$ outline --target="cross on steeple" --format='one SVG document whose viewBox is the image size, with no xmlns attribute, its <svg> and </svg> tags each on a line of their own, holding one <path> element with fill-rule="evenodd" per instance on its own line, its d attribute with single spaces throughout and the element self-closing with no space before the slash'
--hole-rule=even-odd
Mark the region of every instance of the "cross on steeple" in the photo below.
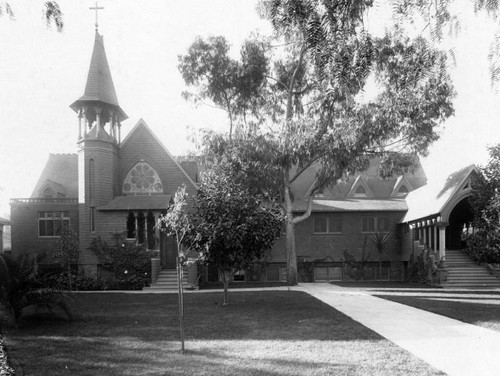
<svg viewBox="0 0 500 376">
<path fill-rule="evenodd" d="M 97 0 L 95 6 L 96 7 L 92 7 L 88 8 L 91 10 L 95 10 L 96 16 L 96 20 L 95 24 L 96 32 L 98 29 L 98 11 L 104 9 L 103 7 L 99 7 L 98 4 Z"/>
</svg>

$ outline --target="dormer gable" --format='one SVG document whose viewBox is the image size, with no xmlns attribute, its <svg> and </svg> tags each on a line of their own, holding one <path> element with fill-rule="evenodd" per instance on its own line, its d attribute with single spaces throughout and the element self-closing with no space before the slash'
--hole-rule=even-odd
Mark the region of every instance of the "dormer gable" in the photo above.
<svg viewBox="0 0 500 376">
<path fill-rule="evenodd" d="M 58 198 L 65 198 L 67 194 L 67 191 L 64 186 L 60 184 L 49 179 L 47 179 L 41 186 L 37 193 L 37 198 L 45 198 L 49 199 Z"/>
<path fill-rule="evenodd" d="M 402 175 L 397 178 L 397 179 L 390 195 L 391 198 L 401 198 L 406 197 L 406 196 L 409 192 L 413 190 L 413 187 L 405 177 L 406 176 Z"/>
<path fill-rule="evenodd" d="M 314 198 L 329 198 L 333 197 L 333 194 L 329 187 L 325 187 L 320 190 L 316 190 Z M 317 179 L 316 178 L 310 186 L 305 195 L 305 197 L 309 197 L 311 194 L 316 185 L 317 181 Z"/>
<path fill-rule="evenodd" d="M 374 195 L 371 189 L 362 175 L 358 175 L 355 180 L 351 187 L 347 196 L 347 198 L 372 198 L 375 196 Z"/>
</svg>

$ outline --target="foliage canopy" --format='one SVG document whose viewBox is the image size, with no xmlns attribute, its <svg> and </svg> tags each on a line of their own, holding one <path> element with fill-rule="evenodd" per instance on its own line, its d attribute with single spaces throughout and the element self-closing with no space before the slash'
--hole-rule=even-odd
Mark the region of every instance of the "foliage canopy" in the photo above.
<svg viewBox="0 0 500 376">
<path fill-rule="evenodd" d="M 469 199 L 474 216 L 473 223 L 474 233 L 470 235 L 467 240 L 467 251 L 476 262 L 500 263 L 500 145 L 496 145 L 489 148 L 490 158 L 487 164 L 479 169 L 479 173 L 473 175 L 472 186 L 473 190 Z"/>
<path fill-rule="evenodd" d="M 279 203 L 286 218 L 288 281 L 294 285 L 297 281 L 294 226 L 310 216 L 314 197 L 317 193 L 356 172 L 364 169 L 373 157 L 381 157 L 380 176 L 385 177 L 410 171 L 417 162 L 417 155 L 426 155 L 429 145 L 438 138 L 437 127 L 452 114 L 454 90 L 446 70 L 446 54 L 433 48 L 425 38 L 410 38 L 398 32 L 388 33 L 382 38 L 373 37 L 364 27 L 363 17 L 372 2 L 362 1 L 278 0 L 260 3 L 262 12 L 274 26 L 275 34 L 274 42 L 282 46 L 281 51 L 265 49 L 272 44 L 260 44 L 270 62 L 260 94 L 265 99 L 257 112 L 259 129 L 232 139 L 210 131 L 202 136 L 203 153 L 209 157 L 225 157 L 254 184 L 259 187 L 266 198 Z M 315 169 L 315 179 L 306 197 L 296 197 L 294 184 L 309 169 Z M 294 212 L 294 201 L 302 199 L 308 202 L 307 210 L 302 213 Z"/>
</svg>

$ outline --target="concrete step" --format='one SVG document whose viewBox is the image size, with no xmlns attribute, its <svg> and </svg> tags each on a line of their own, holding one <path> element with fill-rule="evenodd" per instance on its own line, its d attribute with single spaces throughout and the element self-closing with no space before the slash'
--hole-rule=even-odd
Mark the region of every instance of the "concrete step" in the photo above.
<svg viewBox="0 0 500 376">
<path fill-rule="evenodd" d="M 174 269 L 164 269 L 160 271 L 160 272 L 157 278 L 156 282 L 149 287 L 144 289 L 145 291 L 150 290 L 158 290 L 175 292 L 178 291 L 177 271 Z M 185 271 L 183 275 L 183 282 L 182 284 L 185 289 L 188 289 L 192 287 L 190 283 L 188 283 L 188 273 Z"/>
<path fill-rule="evenodd" d="M 491 275 L 485 270 L 479 270 L 471 268 L 464 268 L 456 269 L 448 268 L 449 270 L 448 272 L 451 274 L 486 274 Z"/>
<path fill-rule="evenodd" d="M 454 275 L 450 276 L 448 273 L 448 280 L 487 280 L 496 281 L 498 280 L 494 277 L 485 275 L 464 275 L 462 276 L 458 275 Z"/>
<path fill-rule="evenodd" d="M 500 279 L 498 279 L 489 273 L 485 266 L 478 265 L 467 256 L 463 251 L 455 250 L 446 250 L 446 265 L 448 272 L 448 278 L 442 287 L 451 288 L 500 288 Z"/>
</svg>

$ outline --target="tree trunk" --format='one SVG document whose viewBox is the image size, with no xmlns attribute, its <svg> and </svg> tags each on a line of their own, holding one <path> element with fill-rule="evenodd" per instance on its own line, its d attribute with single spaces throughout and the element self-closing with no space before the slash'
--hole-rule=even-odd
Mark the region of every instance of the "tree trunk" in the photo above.
<svg viewBox="0 0 500 376">
<path fill-rule="evenodd" d="M 222 278 L 223 286 L 223 306 L 228 305 L 228 287 L 230 276 L 231 271 L 226 269 L 219 269 Z"/>
<path fill-rule="evenodd" d="M 182 283 L 183 277 L 183 270 L 178 256 L 176 262 L 177 266 L 178 293 L 179 315 L 180 334 L 181 340 L 181 350 L 183 354 L 185 353 L 184 334 L 184 312 L 183 291 L 183 287 Z"/>
<path fill-rule="evenodd" d="M 285 186 L 284 193 L 284 203 L 286 218 L 286 241 L 287 263 L 287 280 L 288 284 L 293 286 L 298 284 L 297 264 L 295 244 L 295 224 L 293 216 L 293 204 L 290 185 L 290 168 L 284 168 L 284 182 Z M 306 46 L 303 42 L 298 58 L 296 67 L 290 79 L 287 96 L 287 100 L 285 118 L 288 128 L 287 132 L 291 132 L 290 126 L 293 118 L 293 102 L 296 79 L 306 52 Z"/>
<path fill-rule="evenodd" d="M 293 221 L 293 202 L 292 204 L 290 189 L 287 187 L 284 192 L 285 197 L 286 227 L 286 242 L 287 264 L 287 280 L 288 284 L 294 286 L 298 284 L 297 261 L 295 245 L 295 225 Z"/>
<path fill-rule="evenodd" d="M 71 269 L 71 265 L 72 264 L 68 263 L 68 277 L 69 291 L 72 291 L 72 286 Z"/>
<path fill-rule="evenodd" d="M 294 286 L 298 284 L 298 280 L 297 261 L 295 245 L 295 226 L 291 220 L 287 218 L 286 223 L 286 240 L 287 262 L 287 280 L 288 284 Z"/>
</svg>

